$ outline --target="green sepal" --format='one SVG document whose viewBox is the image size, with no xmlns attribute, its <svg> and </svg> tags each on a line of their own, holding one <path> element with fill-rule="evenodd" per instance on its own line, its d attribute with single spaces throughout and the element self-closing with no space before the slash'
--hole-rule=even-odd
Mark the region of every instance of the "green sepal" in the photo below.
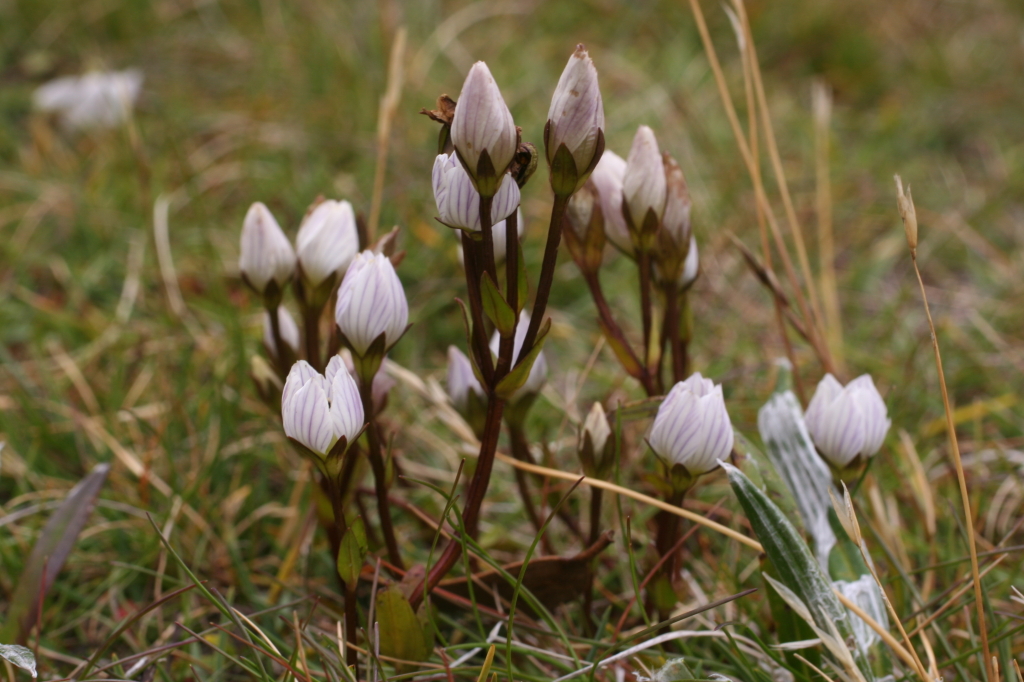
<svg viewBox="0 0 1024 682">
<path fill-rule="evenodd" d="M 337 558 L 336 568 L 339 576 L 348 587 L 353 587 L 357 581 L 368 551 L 368 541 L 362 516 L 357 516 L 348 526 L 347 530 L 341 541 Z"/>
<path fill-rule="evenodd" d="M 509 337 L 515 332 L 516 314 L 509 305 L 489 273 L 485 271 L 480 277 L 481 302 L 484 313 L 496 327 L 502 337 Z"/>
<path fill-rule="evenodd" d="M 556 196 L 569 196 L 576 191 L 579 176 L 574 158 L 566 145 L 562 143 L 555 152 L 550 165 L 550 181 L 552 189 Z"/>
<path fill-rule="evenodd" d="M 550 317 L 543 322 L 533 346 L 525 357 L 499 382 L 495 389 L 495 395 L 504 400 L 509 400 L 526 382 L 535 361 L 542 349 L 551 325 Z"/>
<path fill-rule="evenodd" d="M 373 380 L 380 368 L 386 353 L 386 332 L 381 332 L 361 356 L 348 344 L 352 351 L 353 363 L 361 385 L 366 386 L 372 386 Z"/>
<path fill-rule="evenodd" d="M 474 375 L 482 387 L 487 385 L 478 364 L 473 341 L 472 326 L 465 303 L 461 299 L 457 298 L 455 300 L 459 306 L 462 314 L 467 341 L 468 355 Z"/>
</svg>

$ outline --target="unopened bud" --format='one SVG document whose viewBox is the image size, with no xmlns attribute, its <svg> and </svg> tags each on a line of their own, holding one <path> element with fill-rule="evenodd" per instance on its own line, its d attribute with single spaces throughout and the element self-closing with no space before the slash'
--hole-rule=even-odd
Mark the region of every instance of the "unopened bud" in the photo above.
<svg viewBox="0 0 1024 682">
<path fill-rule="evenodd" d="M 244 280 L 259 294 L 265 295 L 271 283 L 276 288 L 278 297 L 280 292 L 291 279 L 295 270 L 296 256 L 288 239 L 267 207 L 262 202 L 256 202 L 249 208 L 243 223 L 239 267 Z"/>
<path fill-rule="evenodd" d="M 408 306 L 403 287 L 390 260 L 383 255 L 365 251 L 356 256 L 349 267 L 338 293 L 335 316 L 338 325 L 355 355 L 363 356 L 379 336 L 384 336 L 382 354 L 392 347 L 405 332 L 408 322 Z"/>
<path fill-rule="evenodd" d="M 473 232 L 479 232 L 481 228 L 480 217 L 480 195 L 475 189 L 469 176 L 454 154 L 448 155 L 441 154 L 436 157 L 432 173 L 432 185 L 440 221 L 447 226 Z M 502 175 L 502 182 L 492 200 L 491 209 L 492 225 L 504 220 L 515 210 L 520 201 L 519 187 L 510 174 Z"/>
<path fill-rule="evenodd" d="M 658 228 L 665 210 L 666 196 L 666 180 L 663 162 L 654 133 L 648 126 L 640 126 L 636 134 L 627 159 L 623 182 L 623 191 L 626 208 L 624 212 L 630 222 L 631 230 L 641 244 L 649 246 L 648 242 Z"/>
<path fill-rule="evenodd" d="M 718 466 L 718 461 L 726 458 L 732 451 L 734 436 L 730 419 L 725 406 L 721 385 L 715 385 L 712 380 L 704 378 L 697 372 L 684 381 L 677 383 L 663 401 L 652 425 L 647 441 L 656 454 L 668 463 L 684 467 L 687 475 L 693 478 L 710 471 Z"/>
<path fill-rule="evenodd" d="M 298 351 L 300 343 L 300 336 L 299 329 L 293 317 L 288 309 L 282 305 L 277 307 L 277 314 L 279 322 L 279 333 L 284 344 L 290 349 L 291 356 L 294 360 L 294 354 Z M 270 311 L 265 311 L 263 318 L 263 343 L 271 357 L 278 359 L 279 350 L 274 336 Z"/>
<path fill-rule="evenodd" d="M 492 75 L 484 62 L 476 62 L 468 74 L 455 110 L 451 128 L 451 138 L 458 155 L 478 192 L 485 196 L 492 196 L 497 192 L 504 175 L 518 149 L 519 135 L 510 112 Z"/>
<path fill-rule="evenodd" d="M 827 374 L 819 383 L 805 413 L 805 420 L 808 432 L 822 457 L 835 469 L 839 470 L 864 463 L 880 449 L 891 424 L 887 416 L 887 408 L 869 374 L 862 375 L 843 387 L 831 374 Z"/>
<path fill-rule="evenodd" d="M 626 254 L 633 254 L 634 248 L 630 237 L 629 228 L 623 213 L 623 180 L 626 168 L 626 161 L 610 150 L 605 150 L 590 179 L 598 196 L 603 217 L 605 236 L 613 245 Z"/>
<path fill-rule="evenodd" d="M 589 176 L 603 148 L 604 111 L 595 67 L 583 45 L 578 45 L 561 75 L 550 105 L 545 139 L 547 158 L 552 170 L 552 186 L 557 193 L 570 194 L 578 190 Z M 560 149 L 564 144 L 566 156 L 559 157 Z"/>
<path fill-rule="evenodd" d="M 584 273 L 596 273 L 602 264 L 605 241 L 604 221 L 600 202 L 593 182 L 587 182 L 582 188 L 571 196 L 566 211 L 566 222 L 569 228 L 563 232 L 567 247 L 576 263 Z"/>
<path fill-rule="evenodd" d="M 614 443 L 611 439 L 612 432 L 608 420 L 601 403 L 595 402 L 584 421 L 578 440 L 578 454 L 586 476 L 603 478 L 608 475 L 614 450 Z"/>
<path fill-rule="evenodd" d="M 297 361 L 290 371 L 283 390 L 281 406 L 285 435 L 299 443 L 319 457 L 326 457 L 342 437 L 346 438 L 346 446 L 351 444 L 361 431 L 365 423 L 364 412 L 357 385 L 345 367 L 340 357 L 334 356 L 330 362 L 323 376 L 303 360 Z"/>
<path fill-rule="evenodd" d="M 327 286 L 333 287 L 342 276 L 359 249 L 358 233 L 352 205 L 347 201 L 325 200 L 313 207 L 303 220 L 296 238 L 298 258 L 304 285 L 313 290 L 328 282 Z"/>
<path fill-rule="evenodd" d="M 911 189 L 908 183 L 905 194 L 900 175 L 895 175 L 894 177 L 897 189 L 897 199 L 898 209 L 904 225 L 908 245 L 912 252 L 916 250 L 918 243 L 918 229 L 915 208 L 911 193 Z"/>
</svg>

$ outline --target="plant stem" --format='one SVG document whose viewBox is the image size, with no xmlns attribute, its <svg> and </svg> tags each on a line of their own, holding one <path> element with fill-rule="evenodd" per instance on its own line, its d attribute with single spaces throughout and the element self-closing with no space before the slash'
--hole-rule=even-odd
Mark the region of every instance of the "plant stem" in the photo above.
<svg viewBox="0 0 1024 682">
<path fill-rule="evenodd" d="M 558 250 L 561 239 L 562 226 L 569 197 L 556 194 L 554 198 L 540 277 L 529 326 L 522 346 L 518 355 L 517 362 L 526 356 L 532 348 L 544 316 L 552 285 Z"/>
<path fill-rule="evenodd" d="M 475 473 L 469 484 L 462 518 L 465 531 L 471 538 L 476 536 L 480 508 L 488 485 L 494 461 L 504 406 L 504 402 L 491 393 L 489 397 L 486 419 Z M 461 554 L 462 545 L 458 538 L 452 538 L 424 580 L 414 588 L 410 596 L 410 602 L 415 610 L 426 595 L 427 595 L 457 562 Z"/>
<path fill-rule="evenodd" d="M 630 345 L 621 327 L 616 321 L 605 297 L 597 274 L 584 272 L 584 277 L 599 315 L 606 335 L 611 336 L 619 347 L 626 351 L 637 369 L 626 367 L 627 371 L 642 385 L 648 396 L 655 396 L 657 392 L 648 370 L 641 362 Z"/>
<path fill-rule="evenodd" d="M 305 335 L 306 357 L 308 363 L 318 372 L 322 372 L 323 368 L 320 356 L 320 332 L 319 325 L 322 308 L 318 307 L 314 310 L 314 306 L 304 301 L 302 314 L 303 318 Z"/>
<path fill-rule="evenodd" d="M 678 539 L 680 524 L 680 517 L 665 511 L 660 511 L 656 517 L 657 528 L 656 541 L 656 547 L 661 558 L 671 554 L 662 567 L 663 573 L 672 584 L 679 571 L 679 549 L 676 545 Z M 674 491 L 666 501 L 673 506 L 681 506 L 686 492 Z"/>
<path fill-rule="evenodd" d="M 682 381 L 686 378 L 687 366 L 687 347 L 680 334 L 681 314 L 681 298 L 685 299 L 686 293 L 680 293 L 674 284 L 669 284 L 665 289 L 666 306 L 665 317 L 665 323 L 668 341 L 672 356 L 672 378 L 673 384 Z"/>
<path fill-rule="evenodd" d="M 332 558 L 336 569 L 336 564 L 341 541 L 347 531 L 343 500 L 344 496 L 339 480 L 322 471 L 326 482 L 334 519 L 336 541 L 338 546 L 331 546 L 335 554 Z M 357 643 L 358 625 L 357 605 L 355 596 L 356 585 L 342 582 L 345 595 L 344 606 L 346 629 L 346 639 L 350 645 L 347 652 L 347 664 L 358 666 L 357 652 L 354 647 Z M 353 453 L 348 453 L 350 458 Z M 358 668 L 356 674 L 358 678 Z"/>
<path fill-rule="evenodd" d="M 912 248 L 911 253 L 914 269 L 918 281 L 929 326 L 945 414 L 947 431 L 951 453 L 957 475 L 965 517 L 965 526 L 968 537 L 979 632 L 982 644 L 984 666 L 986 679 L 992 682 L 996 679 L 992 669 L 982 589 L 974 530 L 974 524 L 967 485 L 945 380 L 941 356 L 934 324 L 930 311 L 925 289 L 917 261 L 916 249 Z"/>
<path fill-rule="evenodd" d="M 592 488 L 591 494 L 589 535 L 588 542 L 588 547 L 596 543 L 600 536 L 600 520 L 602 508 L 603 492 L 601 488 Z"/>
<path fill-rule="evenodd" d="M 267 305 L 266 310 L 270 318 L 272 335 L 274 342 L 274 358 L 280 378 L 286 377 L 290 368 L 290 362 L 291 348 L 287 347 L 282 338 L 281 334 L 279 312 L 279 305 L 271 306 Z"/>
<path fill-rule="evenodd" d="M 378 513 L 381 529 L 387 549 L 390 563 L 404 570 L 404 566 L 398 546 L 392 521 L 388 497 L 385 462 L 384 461 L 378 423 L 373 415 L 372 382 L 366 382 L 372 385 L 360 384 L 360 395 L 363 403 L 364 413 L 369 417 L 369 423 L 366 431 L 369 445 L 368 452 L 370 462 L 374 477 Z"/>
<path fill-rule="evenodd" d="M 491 209 L 493 202 L 493 197 L 487 197 L 481 196 L 479 205 L 480 229 L 482 237 L 482 269 L 488 273 L 497 285 L 496 265 L 495 263 L 494 250 Z"/>
<path fill-rule="evenodd" d="M 494 365 L 489 348 L 483 323 L 482 306 L 479 287 L 480 283 L 478 264 L 478 252 L 477 245 L 467 233 L 463 232 L 462 237 L 465 270 L 472 326 L 471 352 L 474 353 L 479 368 L 487 385 L 494 385 Z"/>
<path fill-rule="evenodd" d="M 651 293 L 651 255 L 649 251 L 643 249 L 638 255 L 638 259 L 642 321 L 643 329 L 643 366 L 650 372 L 650 349 L 653 320 L 653 305 Z M 654 376 L 653 382 L 660 392 L 661 382 L 661 376 Z"/>
</svg>

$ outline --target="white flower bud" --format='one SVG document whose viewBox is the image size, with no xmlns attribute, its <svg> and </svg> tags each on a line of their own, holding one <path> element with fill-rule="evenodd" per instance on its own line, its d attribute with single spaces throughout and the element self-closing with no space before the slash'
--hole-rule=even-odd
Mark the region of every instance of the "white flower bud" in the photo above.
<svg viewBox="0 0 1024 682">
<path fill-rule="evenodd" d="M 305 283 L 313 289 L 333 276 L 342 277 L 349 264 L 358 252 L 358 236 L 353 209 L 348 201 L 326 200 L 317 205 L 303 220 L 296 238 L 298 260 Z"/>
<path fill-rule="evenodd" d="M 604 222 L 606 238 L 625 253 L 632 254 L 634 250 L 629 231 L 622 209 L 623 193 L 623 180 L 626 168 L 626 161 L 610 150 L 606 150 L 590 178 L 598 193 Z"/>
<path fill-rule="evenodd" d="M 379 335 L 385 334 L 385 350 L 394 345 L 404 332 L 408 322 L 408 306 L 403 287 L 390 260 L 383 255 L 365 251 L 356 256 L 349 266 L 339 291 L 335 313 L 336 322 L 356 354 L 363 355 Z"/>
<path fill-rule="evenodd" d="M 365 424 L 363 407 L 356 383 L 344 366 L 340 357 L 334 356 L 328 365 L 325 376 L 320 374 L 302 359 L 294 364 L 288 375 L 282 394 L 282 410 L 283 424 L 286 435 L 320 456 L 326 456 L 342 436 L 351 444 Z"/>
<path fill-rule="evenodd" d="M 666 200 L 666 181 L 663 163 L 656 138 L 652 130 L 647 126 L 640 126 L 636 134 L 627 159 L 623 180 L 623 194 L 634 230 L 640 230 L 649 211 L 653 211 L 656 218 L 660 221 L 664 213 Z"/>
<path fill-rule="evenodd" d="M 526 381 L 522 387 L 516 391 L 508 402 L 514 404 L 527 395 L 538 393 L 546 382 L 548 371 L 548 366 L 544 352 L 542 350 L 536 358 Z M 520 352 L 526 336 L 530 321 L 530 317 L 525 309 L 521 312 L 515 334 L 513 354 L 513 358 L 518 358 Z M 500 334 L 495 330 L 490 342 L 490 349 L 496 357 L 500 351 Z"/>
<path fill-rule="evenodd" d="M 839 469 L 847 468 L 857 456 L 865 460 L 878 452 L 892 423 L 887 416 L 887 408 L 869 375 L 865 374 L 848 383 L 845 388 L 829 373 L 819 383 L 805 414 L 805 421 L 810 435 L 822 456 L 833 466 Z"/>
<path fill-rule="evenodd" d="M 478 62 L 470 69 L 458 101 L 451 127 L 451 139 L 476 186 L 480 189 L 479 164 L 481 154 L 486 150 L 497 177 L 503 175 L 510 164 L 517 150 L 518 134 L 511 114 L 503 99 L 499 89 L 485 63 Z M 490 193 L 497 189 L 496 183 Z"/>
<path fill-rule="evenodd" d="M 250 205 L 244 220 L 241 237 L 239 268 L 246 282 L 256 291 L 263 294 L 270 283 L 274 282 L 279 290 L 283 288 L 293 276 L 296 262 L 296 256 L 288 239 L 267 207 L 261 201 Z"/>
<path fill-rule="evenodd" d="M 595 67 L 583 45 L 578 45 L 561 75 L 550 105 L 548 116 L 549 131 L 546 141 L 548 162 L 552 163 L 560 146 L 564 143 L 574 160 L 578 178 L 576 190 L 587 180 L 586 170 L 591 166 L 596 152 L 600 134 L 605 126 L 603 106 Z"/>
<path fill-rule="evenodd" d="M 699 271 L 699 256 L 697 243 L 695 237 L 691 233 L 689 247 L 680 276 L 679 283 L 680 290 L 688 288 L 696 279 Z"/>
<path fill-rule="evenodd" d="M 144 75 L 137 68 L 122 71 L 91 72 L 78 76 L 63 76 L 50 81 L 37 88 L 33 94 L 33 104 L 39 111 L 60 113 L 62 125 L 70 129 L 113 128 L 128 120 L 141 90 Z"/>
<path fill-rule="evenodd" d="M 278 306 L 277 312 L 281 337 L 284 343 L 290 348 L 293 353 L 297 352 L 300 344 L 300 333 L 297 325 L 289 310 L 283 306 Z M 278 358 L 278 351 L 272 328 L 270 313 L 265 311 L 263 317 L 263 343 L 272 357 Z"/>
<path fill-rule="evenodd" d="M 447 391 L 454 407 L 460 412 L 465 412 L 468 406 L 470 392 L 482 400 L 486 399 L 485 391 L 474 373 L 470 360 L 460 349 L 453 345 L 448 347 Z"/>
<path fill-rule="evenodd" d="M 595 402 L 584 421 L 582 433 L 589 436 L 595 453 L 600 454 L 604 449 L 612 433 L 606 414 L 600 402 Z"/>
<path fill-rule="evenodd" d="M 435 200 L 441 222 L 450 227 L 463 229 L 473 232 L 480 232 L 480 196 L 454 152 L 449 155 L 441 154 L 436 157 L 432 173 L 432 183 Z M 518 185 L 512 177 L 506 172 L 492 201 L 491 211 L 492 227 L 501 222 L 514 211 L 520 202 L 520 193 Z M 497 243 L 497 235 L 491 230 Z"/>
<path fill-rule="evenodd" d="M 691 201 L 683 172 L 675 160 L 666 155 L 664 163 L 666 186 L 666 196 L 665 207 L 661 226 L 677 248 L 681 250 L 690 241 L 691 231 Z"/>
<path fill-rule="evenodd" d="M 727 457 L 732 451 L 734 436 L 729 416 L 725 406 L 721 385 L 715 385 L 712 380 L 703 378 L 699 372 L 682 382 L 677 383 L 663 401 L 652 425 L 648 438 L 651 447 L 658 456 L 670 463 L 682 465 L 691 476 L 699 476 L 717 467 L 718 461 Z"/>
</svg>

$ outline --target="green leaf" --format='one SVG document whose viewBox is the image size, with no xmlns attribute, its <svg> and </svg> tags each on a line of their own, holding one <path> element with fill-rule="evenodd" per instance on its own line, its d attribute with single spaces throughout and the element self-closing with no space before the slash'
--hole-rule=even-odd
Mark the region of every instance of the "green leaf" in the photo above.
<svg viewBox="0 0 1024 682">
<path fill-rule="evenodd" d="M 799 401 L 791 391 L 786 390 L 774 394 L 758 412 L 758 428 L 769 459 L 791 493 L 806 528 L 814 541 L 815 552 L 821 567 L 827 567 L 829 554 L 836 543 L 836 536 L 829 523 L 829 513 L 832 507 L 828 492 L 832 485 L 832 477 L 828 467 L 818 454 L 808 433 Z"/>
<path fill-rule="evenodd" d="M 528 354 L 500 381 L 495 389 L 496 395 L 504 400 L 510 399 L 526 382 L 535 361 L 542 349 L 551 325 L 550 317 L 544 321 L 539 331 L 536 341 Z"/>
<path fill-rule="evenodd" d="M 481 302 L 483 311 L 495 326 L 503 337 L 510 337 L 514 331 L 516 315 L 507 302 L 489 273 L 485 271 L 481 276 Z"/>
<path fill-rule="evenodd" d="M 79 534 L 89 519 L 99 493 L 105 481 L 110 465 L 105 463 L 96 465 L 69 493 L 61 505 L 50 518 L 40 534 L 27 560 L 9 603 L 6 620 L 0 635 L 0 641 L 25 642 L 28 632 L 36 622 L 39 606 L 73 549 Z"/>
<path fill-rule="evenodd" d="M 14 665 L 30 672 L 33 678 L 37 678 L 36 664 L 36 660 L 32 651 L 26 647 L 19 645 L 6 645 L 0 644 L 0 657 Z"/>
<path fill-rule="evenodd" d="M 376 600 L 376 616 L 379 624 L 380 654 L 409 661 L 425 661 L 431 652 L 427 645 L 422 626 L 406 597 L 394 586 L 379 590 Z"/>
<path fill-rule="evenodd" d="M 778 580 L 766 575 L 766 579 L 786 602 L 816 631 L 841 666 L 854 674 L 858 669 L 865 679 L 875 679 L 869 663 L 859 651 L 851 651 L 845 643 L 854 641 L 853 629 L 848 614 L 833 592 L 832 585 L 799 533 L 777 506 L 736 467 L 723 461 L 722 465 L 759 541 L 778 574 Z"/>
<path fill-rule="evenodd" d="M 579 177 L 575 161 L 569 149 L 563 141 L 555 152 L 551 162 L 550 171 L 550 180 L 552 189 L 555 194 L 563 197 L 571 195 L 576 189 Z"/>
<path fill-rule="evenodd" d="M 362 517 L 358 515 L 349 526 L 341 541 L 337 559 L 337 569 L 339 576 L 347 585 L 352 586 L 357 581 L 368 550 L 368 542 Z"/>
</svg>

